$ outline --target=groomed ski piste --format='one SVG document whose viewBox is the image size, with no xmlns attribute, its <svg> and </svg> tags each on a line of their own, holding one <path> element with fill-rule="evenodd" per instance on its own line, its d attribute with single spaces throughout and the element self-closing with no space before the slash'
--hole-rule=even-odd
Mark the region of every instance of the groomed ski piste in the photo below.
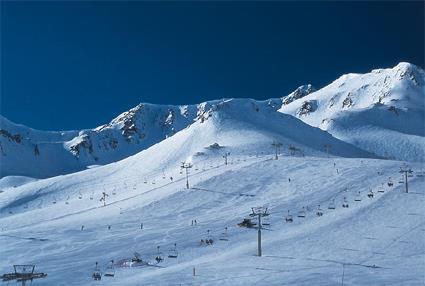
<svg viewBox="0 0 425 286">
<path fill-rule="evenodd" d="M 338 140 L 321 130 L 312 128 L 291 116 L 282 114 L 251 118 L 236 114 L 224 104 L 222 109 L 146 150 L 118 162 L 66 175 L 36 180 L 25 178 L 2 179 L 0 198 L 0 266 L 1 274 L 13 271 L 12 264 L 36 264 L 36 271 L 47 273 L 47 277 L 33 281 L 33 285 L 425 285 L 425 188 L 423 163 L 385 160 Z M 237 226 L 245 219 L 251 219 L 252 207 L 261 207 L 269 213 L 262 232 L 262 257 L 257 256 L 257 229 Z M 408 194 L 399 167 L 413 169 L 408 178 Z M 282 142 L 277 161 L 273 142 Z M 182 161 L 192 166 L 188 171 L 189 189 Z M 101 280 L 93 281 L 93 273 L 100 274 Z M 293 221 L 287 222 L 289 212 Z M 223 156 L 229 153 L 226 164 Z M 331 146 L 326 153 L 324 145 Z"/>
</svg>

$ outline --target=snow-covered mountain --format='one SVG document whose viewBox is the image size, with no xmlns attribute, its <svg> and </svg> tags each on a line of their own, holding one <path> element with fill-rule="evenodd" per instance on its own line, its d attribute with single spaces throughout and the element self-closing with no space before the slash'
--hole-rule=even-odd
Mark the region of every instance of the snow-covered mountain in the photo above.
<svg viewBox="0 0 425 286">
<path fill-rule="evenodd" d="M 323 151 L 324 141 L 309 141 L 308 139 L 318 136 L 326 141 L 333 141 L 335 145 L 347 147 L 346 151 L 339 149 L 334 154 L 342 154 L 346 156 L 367 155 L 367 153 L 356 150 L 332 137 L 303 123 L 299 120 L 276 112 L 281 103 L 281 99 L 275 99 L 264 101 L 257 101 L 249 99 L 233 99 L 212 101 L 190 106 L 167 106 L 147 104 L 142 104 L 122 114 L 107 124 L 91 130 L 64 132 L 48 132 L 38 131 L 11 123 L 3 117 L 0 140 L 1 152 L 1 176 L 16 175 L 35 177 L 46 177 L 78 171 L 94 165 L 102 165 L 117 161 L 137 153 L 173 135 L 177 132 L 197 122 L 202 123 L 214 114 L 219 118 L 227 118 L 231 112 L 233 126 L 226 120 L 221 119 L 213 124 L 214 128 L 240 132 L 239 125 L 246 123 L 257 131 L 261 138 L 261 132 L 273 134 L 274 138 L 288 139 L 295 146 L 310 146 L 314 142 L 318 143 L 312 149 Z M 193 133 L 193 140 L 200 140 L 201 133 Z M 267 143 L 269 146 L 274 139 L 269 136 Z"/>
<path fill-rule="evenodd" d="M 21 174 L 66 173 L 73 169 L 82 171 L 41 179 L 18 176 L 7 176 L 0 179 L 0 255 L 0 274 L 12 272 L 13 264 L 36 264 L 36 271 L 48 273 L 47 277 L 33 280 L 34 285 L 243 285 L 422 285 L 425 262 L 425 219 L 423 215 L 425 175 L 423 162 L 410 162 L 402 167 L 413 171 L 400 179 L 401 162 L 380 158 L 280 110 L 315 100 L 316 112 L 322 109 L 320 92 L 303 92 L 310 88 L 302 87 L 289 96 L 296 99 L 285 105 L 285 98 L 258 101 L 249 99 L 228 99 L 181 107 L 143 104 L 119 116 L 108 124 L 92 130 L 57 132 L 38 131 L 1 119 L 2 169 Z M 394 112 L 405 112 L 408 122 L 420 123 L 420 95 L 415 85 L 400 92 L 398 101 L 382 99 L 380 105 L 369 107 L 370 96 L 358 96 L 351 100 L 351 107 L 345 107 L 333 116 L 339 120 L 344 117 L 363 127 L 366 119 L 354 117 L 356 105 L 363 117 L 365 110 L 371 110 L 373 117 L 382 106 L 382 119 L 375 119 L 385 134 L 392 128 L 402 135 L 417 132 L 418 126 L 406 129 L 392 121 L 383 121 Z M 257 257 L 257 225 L 251 228 L 241 227 L 239 223 L 247 219 L 258 221 L 251 216 L 254 206 L 263 208 L 262 255 Z M 272 142 L 282 142 L 277 161 Z M 405 149 L 409 152 L 417 146 L 414 141 L 406 141 Z M 311 118 L 313 124 L 314 110 L 297 116 Z M 390 94 L 397 95 L 397 84 L 393 84 Z M 409 180 L 409 191 L 405 192 L 404 178 Z M 180 167 L 183 161 L 188 168 L 188 173 Z M 94 280 L 92 274 L 100 274 L 101 280 Z M 353 87 L 359 83 L 346 79 Z M 86 169 L 91 164 L 104 165 Z M 379 144 L 385 143 L 372 137 Z"/>
<path fill-rule="evenodd" d="M 52 132 L 40 131 L 12 123 L 4 117 L 0 117 L 0 136 L 1 176 L 20 175 L 35 177 L 46 177 L 78 171 L 92 165 L 103 165 L 120 160 L 143 150 L 183 129 L 193 122 L 199 111 L 197 106 L 172 106 L 145 104 L 140 104 L 134 108 L 123 113 L 109 123 L 93 129 L 78 131 Z"/>
<path fill-rule="evenodd" d="M 79 171 L 94 166 L 107 164 L 121 160 L 148 148 L 186 128 L 197 121 L 201 122 L 216 109 L 230 104 L 234 119 L 239 117 L 238 122 L 246 122 L 258 129 L 273 133 L 275 137 L 288 139 L 298 134 L 293 143 L 305 147 L 311 145 L 312 134 L 318 134 L 311 128 L 301 127 L 306 133 L 299 137 L 297 120 L 287 120 L 283 122 L 275 113 L 285 113 L 295 116 L 311 126 L 321 128 L 341 140 L 382 157 L 406 160 L 425 161 L 425 133 L 424 122 L 425 72 L 418 67 L 407 63 L 401 63 L 394 68 L 375 70 L 367 74 L 352 74 L 344 75 L 324 88 L 317 90 L 310 85 L 301 86 L 286 97 L 260 101 L 246 99 L 210 101 L 195 105 L 176 106 L 168 105 L 141 104 L 120 115 L 109 123 L 93 129 L 56 132 L 40 131 L 16 124 L 0 116 L 0 177 L 12 175 L 42 178 Z M 324 143 L 316 140 L 315 151 L 323 151 Z M 360 153 L 356 150 L 352 155 L 344 151 L 344 156 L 355 156 Z M 281 133 L 283 128 L 280 124 L 285 125 L 286 133 Z M 238 130 L 237 125 L 226 128 Z M 342 154 L 340 149 L 336 154 Z"/>
<path fill-rule="evenodd" d="M 401 63 L 393 68 L 387 69 L 378 69 L 365 74 L 345 74 L 327 86 L 281 107 L 280 112 L 292 115 L 311 125 L 327 131 L 336 137 L 363 149 L 383 157 L 414 161 L 425 161 L 425 73 L 420 67 L 407 63 Z"/>
</svg>

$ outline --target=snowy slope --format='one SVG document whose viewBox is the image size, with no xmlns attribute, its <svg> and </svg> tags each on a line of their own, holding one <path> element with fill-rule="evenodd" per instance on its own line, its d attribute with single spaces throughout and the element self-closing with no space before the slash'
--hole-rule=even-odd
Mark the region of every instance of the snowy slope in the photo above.
<svg viewBox="0 0 425 286">
<path fill-rule="evenodd" d="M 13 263 L 36 263 L 38 271 L 48 272 L 47 278 L 34 281 L 33 285 L 282 285 L 339 285 L 344 278 L 344 285 L 423 285 L 425 223 L 423 208 L 425 192 L 423 177 L 417 177 L 420 164 L 412 164 L 415 176 L 410 179 L 410 193 L 406 194 L 397 182 L 399 162 L 386 160 L 283 156 L 278 160 L 272 160 L 273 151 L 255 147 L 256 143 L 236 154 L 231 153 L 227 167 L 220 153 L 206 149 L 205 159 L 194 158 L 190 176 L 191 189 L 185 189 L 185 175 L 179 171 L 179 161 L 172 162 L 190 155 L 184 150 L 199 150 L 195 142 L 188 141 L 184 133 L 203 132 L 204 143 L 216 137 L 213 131 L 205 132 L 205 125 L 216 120 L 212 114 L 203 124 L 199 123 L 137 155 L 113 164 L 73 174 L 28 183 L 0 194 L 0 244 L 0 272 L 7 273 Z M 249 214 L 252 206 L 268 206 L 270 211 L 270 231 L 263 231 L 263 258 L 256 257 L 256 230 L 237 227 L 237 223 Z M 111 259 L 115 262 L 116 274 L 114 278 L 103 277 L 100 282 L 92 281 L 91 274 L 97 260 L 103 272 Z M 139 252 L 143 260 L 153 266 L 123 267 L 123 260 L 131 258 L 134 251 Z M 175 242 L 179 252 L 178 259 L 166 257 Z M 207 239 L 207 229 L 215 243 L 211 246 L 200 245 L 200 239 Z M 156 265 L 157 245 L 164 254 L 166 260 Z M 294 215 L 294 223 L 285 223 L 284 218 L 288 210 Z M 109 194 L 105 208 L 99 201 L 102 191 Z M 227 140 L 229 146 L 237 144 L 241 138 L 234 138 L 234 132 Z M 219 240 L 226 226 L 228 230 L 228 241 Z M 321 218 L 315 215 L 319 204 L 325 214 Z M 306 218 L 298 218 L 297 214 L 305 206 Z M 345 196 L 350 208 L 341 208 Z M 334 199 L 336 210 L 329 210 L 328 206 Z M 375 196 L 369 199 L 366 194 L 371 188 Z M 387 186 L 389 176 L 395 184 L 392 188 Z M 190 224 L 195 218 L 198 222 L 194 227 Z M 361 201 L 355 201 L 359 190 Z M 192 276 L 193 267 L 196 267 L 196 276 Z"/>
<path fill-rule="evenodd" d="M 344 75 L 327 86 L 302 98 L 281 107 L 280 112 L 295 116 L 307 123 L 325 130 L 340 139 L 383 157 L 414 161 L 425 161 L 425 72 L 420 68 L 408 63 L 401 63 L 393 68 L 387 69 L 378 69 L 366 74 L 350 74 Z"/>
<path fill-rule="evenodd" d="M 46 177 L 78 171 L 92 165 L 101 165 L 120 160 L 147 148 L 184 128 L 193 122 L 197 115 L 197 106 L 169 106 L 145 104 L 141 104 L 136 107 L 120 115 L 109 123 L 91 130 L 57 132 L 39 131 L 21 125 L 15 124 L 0 116 L 0 177 L 11 175 L 19 175 L 35 177 Z"/>
<path fill-rule="evenodd" d="M 107 124 L 91 130 L 85 130 L 78 132 L 48 132 L 38 131 L 14 124 L 2 118 L 0 142 L 1 150 L 1 176 L 16 175 L 38 177 L 46 177 L 78 171 L 94 165 L 102 165 L 117 161 L 137 153 L 173 135 L 197 121 L 202 123 L 213 111 L 218 106 L 224 106 L 225 100 L 217 100 L 190 106 L 169 106 L 146 104 L 142 104 L 122 114 Z M 298 145 L 311 144 L 303 141 L 322 132 L 316 131 L 295 119 L 290 119 L 286 116 L 285 126 L 280 126 L 282 115 L 275 111 L 281 106 L 281 99 L 273 99 L 261 102 L 249 99 L 232 100 L 231 109 L 236 125 L 218 126 L 227 122 L 220 120 L 216 122 L 216 128 L 225 128 L 231 131 L 238 131 L 238 124 L 245 122 L 261 133 L 261 129 L 273 133 L 285 132 L 295 136 Z M 349 147 L 344 153 L 345 156 L 355 156 L 360 153 Z M 314 148 L 318 150 L 323 149 L 322 142 L 318 141 Z M 282 133 L 275 136 L 277 138 L 286 135 Z M 271 143 L 272 138 L 268 138 L 267 144 Z M 251 137 L 257 134 L 252 132 Z M 302 129 L 305 134 L 300 134 Z M 335 140 L 327 136 L 329 140 Z"/>
</svg>

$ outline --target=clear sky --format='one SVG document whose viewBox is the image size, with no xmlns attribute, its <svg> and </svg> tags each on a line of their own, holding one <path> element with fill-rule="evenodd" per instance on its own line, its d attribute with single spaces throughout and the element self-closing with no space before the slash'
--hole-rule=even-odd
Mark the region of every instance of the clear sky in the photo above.
<svg viewBox="0 0 425 286">
<path fill-rule="evenodd" d="M 374 68 L 391 67 L 404 60 L 424 67 L 424 2 L 383 2 L 168 2 L 99 2 L 51 1 L 41 2 L 1 2 L 1 114 L 13 121 L 38 129 L 57 130 L 91 128 L 108 122 L 117 115 L 142 102 L 169 104 L 188 104 L 226 97 L 248 97 L 262 99 L 286 95 L 298 86 L 309 83 L 320 88 L 346 72 L 366 72 Z"/>
</svg>

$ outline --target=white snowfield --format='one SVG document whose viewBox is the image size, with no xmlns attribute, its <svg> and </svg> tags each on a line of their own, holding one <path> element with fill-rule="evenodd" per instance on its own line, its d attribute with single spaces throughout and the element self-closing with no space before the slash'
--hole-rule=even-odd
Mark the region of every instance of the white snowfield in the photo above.
<svg viewBox="0 0 425 286">
<path fill-rule="evenodd" d="M 11 272 L 14 264 L 36 264 L 36 271 L 47 273 L 47 277 L 34 280 L 33 285 L 425 285 L 425 164 L 420 162 L 424 135 L 419 131 L 423 113 L 411 113 L 409 108 L 405 116 L 417 120 L 416 129 L 405 129 L 395 121 L 382 121 L 370 128 L 360 120 L 357 125 L 351 121 L 357 115 L 366 119 L 368 111 L 380 115 L 378 107 L 342 111 L 333 117 L 340 126 L 328 131 L 334 135 L 306 123 L 288 114 L 278 112 L 283 100 L 256 101 L 250 99 L 229 99 L 176 109 L 181 125 L 172 125 L 174 130 L 164 141 L 162 131 L 151 125 L 153 139 L 139 152 L 134 151 L 144 144 L 138 130 L 127 137 L 121 133 L 134 131 L 128 123 L 141 114 L 124 114 L 116 122 L 101 128 L 109 130 L 96 133 L 103 141 L 123 135 L 121 139 L 131 138 L 129 145 L 140 139 L 140 146 L 129 151 L 107 151 L 82 147 L 79 157 L 85 160 L 76 160 L 70 152 L 71 146 L 89 146 L 75 141 L 83 138 L 71 132 L 54 133 L 46 139 L 35 131 L 26 137 L 18 138 L 13 132 L 3 133 L 2 147 L 9 157 L 21 150 L 15 139 L 31 146 L 37 136 L 49 144 L 56 141 L 75 162 L 89 168 L 75 173 L 64 163 L 61 165 L 62 155 L 56 157 L 65 174 L 43 179 L 17 173 L 27 158 L 29 167 L 41 157 L 22 157 L 21 164 L 1 166 L 10 175 L 0 179 L 0 275 Z M 238 226 L 245 219 L 257 220 L 250 216 L 251 208 L 261 206 L 269 215 L 263 218 L 262 257 L 257 256 L 257 229 Z M 317 94 L 310 86 L 300 88 L 284 109 Z M 343 130 L 342 122 L 352 122 L 350 138 L 363 137 L 363 141 L 342 140 L 333 131 Z M 408 175 L 408 194 L 399 167 L 414 171 Z M 374 151 L 371 146 L 388 147 L 391 156 Z M 384 140 L 385 135 L 400 139 L 402 146 Z M 180 168 L 183 161 L 189 168 L 189 188 L 186 187 L 186 170 Z M 272 143 L 281 143 L 278 160 Z M 392 116 L 392 112 L 382 109 L 382 117 Z M 313 117 L 312 112 L 299 117 L 304 120 Z M 96 162 L 90 156 L 104 152 Z M 409 159 L 406 162 L 389 159 L 391 157 Z M 92 274 L 100 274 L 101 280 L 95 281 Z M 148 106 L 155 118 L 155 106 Z M 47 152 L 44 163 L 53 153 Z M 396 105 L 400 117 L 402 106 Z M 5 156 L 1 157 L 1 164 L 5 164 Z M 94 271 L 98 261 L 99 271 Z"/>
<path fill-rule="evenodd" d="M 416 161 L 425 161 L 425 72 L 420 67 L 407 63 L 401 63 L 390 69 L 378 69 L 366 74 L 350 74 L 344 75 L 327 86 L 315 92 L 309 94 L 282 107 L 279 111 L 285 113 L 290 114 L 299 118 L 310 125 L 315 126 L 327 131 L 337 138 L 380 156 L 394 159 Z"/>
</svg>

